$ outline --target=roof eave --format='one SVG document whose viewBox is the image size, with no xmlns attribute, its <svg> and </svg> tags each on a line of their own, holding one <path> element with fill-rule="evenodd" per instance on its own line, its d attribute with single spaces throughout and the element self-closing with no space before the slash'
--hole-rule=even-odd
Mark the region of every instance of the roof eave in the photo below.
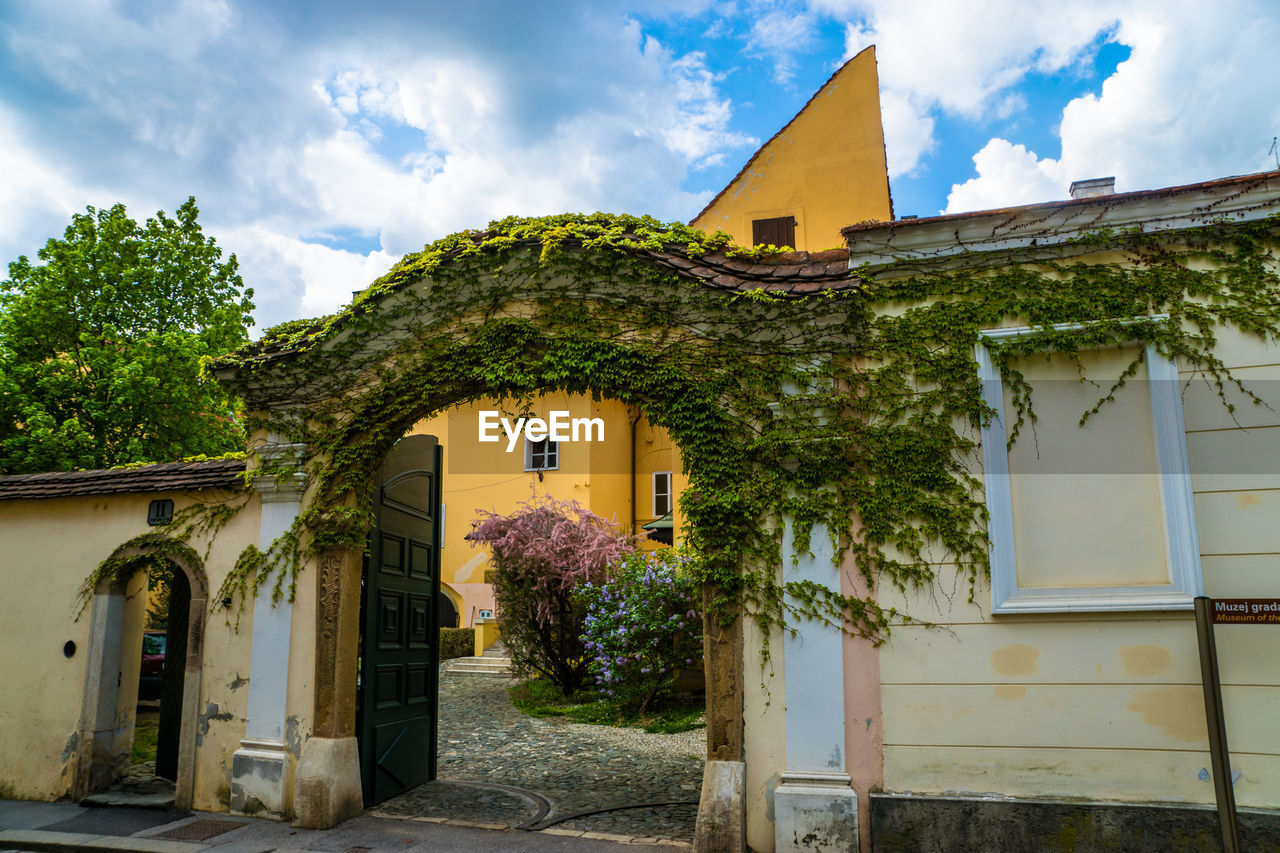
<svg viewBox="0 0 1280 853">
<path fill-rule="evenodd" d="M 953 263 L 960 256 L 1021 251 L 1037 256 L 1089 251 L 1088 237 L 1095 234 L 1170 233 L 1217 224 L 1256 221 L 1280 213 L 1280 170 L 1183 186 L 909 220 L 854 225 L 841 229 L 849 247 L 850 267 L 872 272 L 905 262 L 918 266 Z"/>
</svg>

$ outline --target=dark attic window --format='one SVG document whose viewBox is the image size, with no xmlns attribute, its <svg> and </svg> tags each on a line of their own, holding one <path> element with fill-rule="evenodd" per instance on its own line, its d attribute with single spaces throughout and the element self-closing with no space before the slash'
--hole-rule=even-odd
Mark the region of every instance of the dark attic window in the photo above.
<svg viewBox="0 0 1280 853">
<path fill-rule="evenodd" d="M 174 510 L 174 505 L 173 500 L 163 499 L 151 501 L 149 507 L 147 521 L 150 526 L 163 526 L 172 522 Z"/>
<path fill-rule="evenodd" d="M 753 220 L 753 245 L 769 245 L 795 247 L 795 236 L 796 220 L 792 215 L 774 218 Z"/>
</svg>

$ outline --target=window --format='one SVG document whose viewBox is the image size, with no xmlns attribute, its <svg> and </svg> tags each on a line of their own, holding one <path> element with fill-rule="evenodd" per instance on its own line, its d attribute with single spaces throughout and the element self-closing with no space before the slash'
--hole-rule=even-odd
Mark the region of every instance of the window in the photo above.
<svg viewBox="0 0 1280 853">
<path fill-rule="evenodd" d="M 795 247 L 795 238 L 796 220 L 792 215 L 780 217 L 752 220 L 753 244 L 757 246 L 771 244 L 777 246 Z"/>
<path fill-rule="evenodd" d="M 673 507 L 672 497 L 672 472 L 654 472 L 653 477 L 653 514 L 654 518 L 660 518 L 671 512 Z"/>
<path fill-rule="evenodd" d="M 558 468 L 558 443 L 547 439 L 536 441 L 525 440 L 525 471 L 531 471 L 554 470 Z"/>
<path fill-rule="evenodd" d="M 1149 344 L 1135 344 L 1080 353 L 1087 381 L 1064 356 L 1046 354 L 1015 363 L 1032 388 L 1036 423 L 1024 423 L 1013 448 L 1007 447 L 1009 422 L 1013 414 L 1009 395 L 984 343 L 1035 333 L 1033 328 L 983 331 L 976 353 L 985 402 L 998 413 L 982 431 L 983 471 L 989 526 L 993 613 L 1189 609 L 1202 588 L 1199 552 L 1177 367 Z M 1081 425 L 1080 415 L 1094 406 L 1141 350 L 1144 362 L 1114 399 Z"/>
</svg>

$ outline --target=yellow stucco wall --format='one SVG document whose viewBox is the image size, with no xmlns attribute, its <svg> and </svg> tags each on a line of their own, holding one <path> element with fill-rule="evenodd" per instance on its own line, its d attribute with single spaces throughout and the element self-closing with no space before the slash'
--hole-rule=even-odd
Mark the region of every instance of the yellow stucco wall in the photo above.
<svg viewBox="0 0 1280 853">
<path fill-rule="evenodd" d="M 480 510 L 508 513 L 535 495 L 551 495 L 560 500 L 573 500 L 606 519 L 613 519 L 625 530 L 644 533 L 638 526 L 652 521 L 652 476 L 655 471 L 674 471 L 673 481 L 677 496 L 686 483 L 678 452 L 665 430 L 651 427 L 642 416 L 636 427 L 636 442 L 632 446 L 632 413 L 618 400 L 594 401 L 589 396 L 554 393 L 537 398 L 531 414 L 545 419 L 552 410 L 568 411 L 571 418 L 601 418 L 604 422 L 604 441 L 561 442 L 558 469 L 540 472 L 525 472 L 523 438 L 509 454 L 505 435 L 496 444 L 479 441 L 479 413 L 484 410 L 502 410 L 497 402 L 484 400 L 451 409 L 418 423 L 410 432 L 436 436 L 444 447 L 443 501 L 445 522 L 441 555 L 441 576 L 445 591 L 459 608 L 459 625 L 472 626 L 479 610 L 494 608 L 491 585 L 483 580 L 489 567 L 489 551 L 471 545 L 465 538 Z M 635 498 L 632 494 L 632 453 L 635 457 Z M 659 547 L 643 540 L 644 547 Z M 516 415 L 509 414 L 513 427 Z"/>
<path fill-rule="evenodd" d="M 1003 795 L 1198 803 L 1213 803 L 1195 627 L 1191 611 L 992 615 L 989 583 L 980 579 L 969 602 L 967 580 L 952 566 L 943 565 L 937 588 L 914 594 L 883 588 L 879 600 L 939 627 L 899 626 L 881 652 L 885 790 L 924 793 L 999 793 Z M 1280 350 L 1230 330 L 1221 330 L 1216 354 L 1271 405 L 1271 410 L 1238 400 L 1234 420 L 1207 383 L 1197 379 L 1184 385 L 1183 405 L 1205 592 L 1212 597 L 1266 597 L 1280 589 L 1280 466 L 1280 382 Z M 1219 626 L 1216 632 L 1233 769 L 1241 774 L 1234 787 L 1239 806 L 1280 808 L 1280 742 L 1272 723 L 1280 692 L 1275 630 L 1259 626 Z M 1048 545 L 1083 559 L 1094 530 L 1076 529 L 1077 544 L 1060 536 Z M 1056 500 L 1064 506 L 1089 500 L 1074 477 L 1061 476 Z M 1129 530 L 1141 540 L 1151 531 Z"/>
<path fill-rule="evenodd" d="M 79 612 L 78 593 L 88 575 L 125 540 L 150 531 L 145 520 L 150 500 L 171 497 L 179 509 L 191 500 L 182 494 L 147 494 L 0 502 L 0 554 L 4 555 L 4 576 L 12 589 L 29 593 L 0 596 L 0 668 L 6 688 L 0 692 L 0 796 L 53 800 L 68 794 L 73 781 L 90 639 L 90 611 Z M 215 605 L 207 618 L 200 697 L 194 806 L 199 809 L 225 810 L 229 793 L 230 757 L 243 736 L 252 616 L 246 612 L 237 633 L 225 625 L 225 610 Z M 118 728 L 131 731 L 136 698 L 145 603 L 146 575 L 138 574 L 128 584 L 123 649 L 119 663 Z M 259 513 L 256 500 L 223 530 L 205 566 L 212 597 L 242 547 L 257 538 Z M 67 659 L 62 650 L 68 639 L 76 644 L 75 654 Z"/>
<path fill-rule="evenodd" d="M 722 230 L 732 235 L 738 244 L 752 246 L 752 221 L 791 215 L 796 219 L 796 249 L 815 251 L 845 246 L 839 229 L 858 222 L 870 220 L 886 221 L 892 218 L 874 47 L 867 47 L 838 70 L 786 127 L 763 145 L 734 180 L 690 223 L 707 232 Z"/>
</svg>

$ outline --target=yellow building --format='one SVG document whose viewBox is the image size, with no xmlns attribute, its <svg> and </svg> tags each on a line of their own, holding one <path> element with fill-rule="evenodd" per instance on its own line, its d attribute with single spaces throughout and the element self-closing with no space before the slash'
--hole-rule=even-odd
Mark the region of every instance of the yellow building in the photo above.
<svg viewBox="0 0 1280 853">
<path fill-rule="evenodd" d="M 845 246 L 840 229 L 854 223 L 893 219 L 880 108 L 875 54 L 873 45 L 860 52 L 835 72 L 792 120 L 757 150 L 738 174 L 689 224 L 707 232 L 724 231 L 732 235 L 736 244 L 747 246 L 769 244 L 816 252 Z"/>
</svg>

